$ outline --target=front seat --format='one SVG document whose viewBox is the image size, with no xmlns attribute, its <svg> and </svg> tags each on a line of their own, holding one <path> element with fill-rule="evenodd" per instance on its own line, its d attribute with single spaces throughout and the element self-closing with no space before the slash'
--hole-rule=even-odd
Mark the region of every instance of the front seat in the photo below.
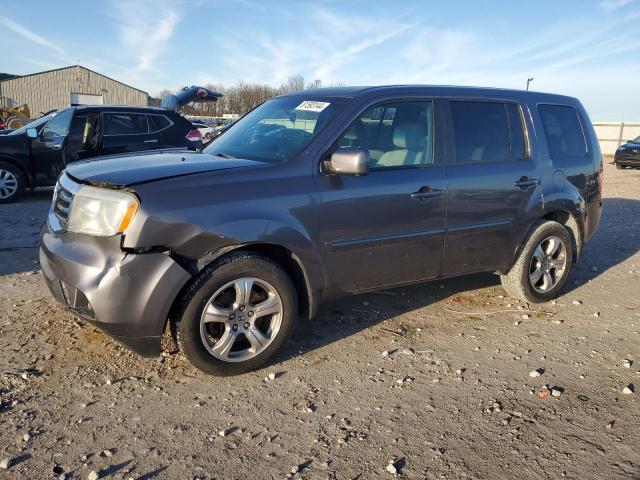
<svg viewBox="0 0 640 480">
<path fill-rule="evenodd" d="M 396 126 L 393 133 L 393 144 L 397 149 L 385 152 L 376 163 L 377 166 L 382 166 L 386 167 L 414 165 L 423 163 L 423 156 L 427 146 L 427 133 L 425 128 L 419 123 L 403 123 Z"/>
</svg>

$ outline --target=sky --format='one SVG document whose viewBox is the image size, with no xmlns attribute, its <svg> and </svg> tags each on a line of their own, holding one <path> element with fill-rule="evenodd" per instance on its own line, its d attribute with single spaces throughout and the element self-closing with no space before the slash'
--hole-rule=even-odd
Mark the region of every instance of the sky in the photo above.
<svg viewBox="0 0 640 480">
<path fill-rule="evenodd" d="M 230 85 L 240 81 L 279 85 L 291 75 L 302 74 L 307 81 L 321 79 L 323 84 L 372 85 L 413 83 L 487 86 L 525 89 L 527 78 L 534 77 L 530 89 L 576 96 L 584 103 L 593 121 L 640 121 L 640 0 L 552 0 L 519 1 L 459 0 L 440 1 L 420 0 L 286 0 L 188 0 L 69 0 L 53 4 L 48 0 L 4 1 L 0 13 L 0 72 L 26 74 L 70 65 L 79 64 L 156 95 L 161 89 L 208 83 Z"/>
</svg>

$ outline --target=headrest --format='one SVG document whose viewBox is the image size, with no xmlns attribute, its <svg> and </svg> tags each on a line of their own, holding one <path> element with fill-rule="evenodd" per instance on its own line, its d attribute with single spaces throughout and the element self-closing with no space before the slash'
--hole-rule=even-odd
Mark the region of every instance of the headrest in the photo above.
<svg viewBox="0 0 640 480">
<path fill-rule="evenodd" d="M 409 150 L 421 150 L 424 148 L 426 141 L 426 130 L 420 123 L 404 123 L 396 126 L 393 135 L 393 142 L 396 147 Z"/>
</svg>

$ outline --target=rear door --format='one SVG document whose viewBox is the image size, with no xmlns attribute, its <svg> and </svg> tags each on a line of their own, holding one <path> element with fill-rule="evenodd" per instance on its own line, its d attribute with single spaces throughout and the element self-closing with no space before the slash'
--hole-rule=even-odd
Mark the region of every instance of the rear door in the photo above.
<svg viewBox="0 0 640 480">
<path fill-rule="evenodd" d="M 155 148 L 155 142 L 150 142 L 148 120 L 147 115 L 143 113 L 123 112 L 104 112 L 102 115 L 102 155 L 140 151 Z"/>
<path fill-rule="evenodd" d="M 44 126 L 37 137 L 31 141 L 31 153 L 33 160 L 35 180 L 37 185 L 47 185 L 55 183 L 58 176 L 64 169 L 69 158 L 67 150 L 67 137 L 69 130 L 70 124 L 74 115 L 75 109 L 69 108 L 58 113 Z"/>
<path fill-rule="evenodd" d="M 447 131 L 447 232 L 445 244 L 444 275 L 451 275 L 479 271 L 490 271 L 508 268 L 513 258 L 514 252 L 523 230 L 530 225 L 533 214 L 541 209 L 541 195 L 539 165 L 530 153 L 523 107 L 515 102 L 469 99 L 449 100 L 445 112 Z"/>
<path fill-rule="evenodd" d="M 318 206 L 319 236 L 324 249 L 326 274 L 334 290 L 352 292 L 433 278 L 439 276 L 442 260 L 445 220 L 443 200 L 446 187 L 445 168 L 441 163 L 441 146 L 437 140 L 441 136 L 442 126 L 436 119 L 435 103 L 431 98 L 407 101 L 392 101 L 374 105 L 361 114 L 338 139 L 326 156 L 342 146 L 366 149 L 371 157 L 370 172 L 364 176 L 333 175 L 321 170 L 316 174 L 316 182 L 321 200 Z"/>
<path fill-rule="evenodd" d="M 185 143 L 184 135 L 182 139 L 181 138 L 182 143 L 178 143 L 176 139 L 176 128 L 173 121 L 168 116 L 161 114 L 149 114 L 148 116 L 150 133 L 146 144 L 151 148 L 169 148 L 181 146 Z"/>
</svg>

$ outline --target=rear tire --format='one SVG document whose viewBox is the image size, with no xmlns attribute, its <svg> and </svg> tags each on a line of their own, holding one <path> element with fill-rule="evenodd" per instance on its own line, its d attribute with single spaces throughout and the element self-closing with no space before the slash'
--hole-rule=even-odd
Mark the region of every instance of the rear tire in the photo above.
<svg viewBox="0 0 640 480">
<path fill-rule="evenodd" d="M 183 296 L 179 322 L 175 327 L 179 347 L 187 359 L 197 368 L 206 373 L 221 376 L 241 374 L 263 367 L 281 348 L 292 333 L 297 316 L 297 297 L 295 288 L 290 278 L 280 266 L 266 257 L 250 252 L 237 252 L 220 258 L 200 272 Z"/>
<path fill-rule="evenodd" d="M 25 177 L 19 169 L 10 163 L 0 162 L 0 204 L 12 203 L 18 200 L 23 193 L 26 185 Z"/>
<path fill-rule="evenodd" d="M 626 166 L 616 163 L 616 169 L 624 169 L 625 167 Z"/>
<path fill-rule="evenodd" d="M 535 226 L 520 253 L 516 261 L 508 273 L 500 276 L 502 285 L 509 296 L 531 303 L 540 303 L 549 301 L 557 297 L 566 281 L 573 263 L 574 251 L 574 242 L 568 230 L 560 223 L 553 221 L 540 221 Z"/>
</svg>

